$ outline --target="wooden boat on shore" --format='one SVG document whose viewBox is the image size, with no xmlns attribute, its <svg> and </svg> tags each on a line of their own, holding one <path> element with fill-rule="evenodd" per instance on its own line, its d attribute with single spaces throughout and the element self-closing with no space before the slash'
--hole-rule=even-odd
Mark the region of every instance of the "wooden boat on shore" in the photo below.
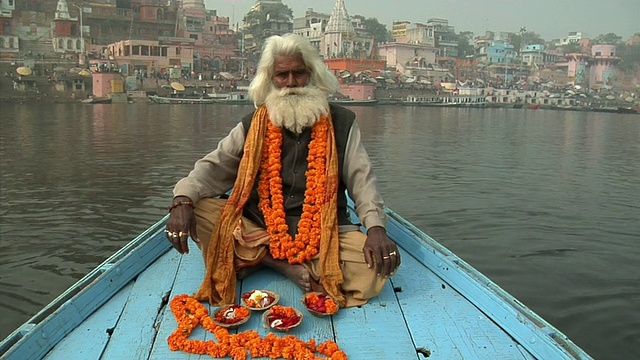
<svg viewBox="0 0 640 360">
<path fill-rule="evenodd" d="M 213 98 L 215 103 L 221 104 L 236 105 L 249 105 L 253 102 L 250 100 L 247 92 L 243 91 L 244 92 L 233 92 L 225 94 L 218 94 L 213 97 L 211 93 L 209 96 Z"/>
<path fill-rule="evenodd" d="M 379 103 L 379 100 L 371 99 L 360 100 L 348 99 L 330 99 L 329 102 L 331 104 L 335 104 L 343 106 L 374 106 Z"/>
<path fill-rule="evenodd" d="M 216 103 L 214 99 L 206 97 L 188 97 L 180 96 L 172 97 L 153 95 L 149 95 L 148 97 L 150 101 L 155 103 L 162 104 L 211 104 Z"/>
<path fill-rule="evenodd" d="M 287 333 L 303 340 L 315 339 L 317 344 L 331 339 L 352 359 L 522 359 L 592 359 L 589 355 L 558 330 L 454 254 L 391 210 L 385 209 L 390 217 L 387 233 L 399 245 L 403 264 L 385 286 L 381 294 L 364 306 L 339 310 L 336 314 L 325 317 L 311 316 L 301 304 L 302 291 L 284 276 L 267 269 L 260 270 L 237 284 L 237 294 L 257 289 L 268 289 L 280 294 L 279 304 L 295 307 L 304 313 L 302 324 Z M 0 358 L 6 360 L 43 359 L 192 359 L 193 355 L 182 352 L 171 352 L 166 339 L 178 325 L 167 303 L 176 295 L 192 293 L 198 289 L 204 273 L 201 255 L 192 242 L 190 254 L 182 255 L 172 249 L 164 234 L 166 217 L 141 234 L 70 288 L 0 343 Z M 270 332 L 264 328 L 259 313 L 231 333 L 254 329 L 262 338 Z M 188 339 L 211 340 L 214 336 L 198 326 Z M 215 309 L 205 304 L 210 313 Z"/>
<path fill-rule="evenodd" d="M 112 103 L 112 99 L 109 97 L 89 97 L 89 98 L 81 100 L 82 103 L 89 104 L 110 104 Z"/>
</svg>

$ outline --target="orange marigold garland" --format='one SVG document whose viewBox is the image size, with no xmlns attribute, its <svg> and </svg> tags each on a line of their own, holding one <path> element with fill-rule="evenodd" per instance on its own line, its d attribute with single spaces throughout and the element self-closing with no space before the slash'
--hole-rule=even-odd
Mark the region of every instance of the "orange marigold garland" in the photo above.
<svg viewBox="0 0 640 360">
<path fill-rule="evenodd" d="M 174 296 L 170 303 L 170 307 L 179 325 L 167 339 L 170 350 L 175 351 L 181 350 L 189 353 L 202 355 L 207 354 L 215 358 L 220 358 L 229 356 L 236 360 L 246 360 L 249 355 L 253 358 L 268 357 L 274 359 L 278 358 L 293 359 L 305 359 L 316 360 L 329 358 L 333 360 L 346 360 L 347 356 L 334 341 L 329 340 L 316 346 L 315 340 L 303 341 L 292 335 L 281 338 L 269 333 L 262 339 L 254 329 L 231 335 L 228 330 L 215 324 L 204 305 L 187 294 Z M 214 334 L 218 342 L 211 340 L 189 340 L 188 337 L 198 324 L 202 325 L 206 330 Z M 318 357 L 315 353 L 321 354 L 327 357 Z"/>
<path fill-rule="evenodd" d="M 266 136 L 261 155 L 260 172 L 258 187 L 259 200 L 259 208 L 263 213 L 270 237 L 270 254 L 277 259 L 288 259 L 290 264 L 301 263 L 309 260 L 318 254 L 321 230 L 320 212 L 324 200 L 326 177 L 326 149 L 327 143 L 328 121 L 325 116 L 321 116 L 320 120 L 313 126 L 307 159 L 308 164 L 305 198 L 302 210 L 301 218 L 298 224 L 298 231 L 294 240 L 288 233 L 288 226 L 285 219 L 284 200 L 282 190 L 281 165 L 282 129 L 268 122 Z"/>
</svg>

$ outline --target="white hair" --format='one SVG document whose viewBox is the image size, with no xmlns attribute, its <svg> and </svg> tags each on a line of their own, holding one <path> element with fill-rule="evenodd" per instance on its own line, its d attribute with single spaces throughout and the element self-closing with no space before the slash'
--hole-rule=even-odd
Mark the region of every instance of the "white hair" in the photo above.
<svg viewBox="0 0 640 360">
<path fill-rule="evenodd" d="M 282 36 L 271 36 L 266 40 L 260 60 L 258 64 L 256 76 L 252 81 L 249 87 L 248 94 L 253 101 L 256 108 L 263 104 L 270 93 L 273 89 L 273 83 L 274 69 L 276 58 L 280 56 L 300 56 L 308 69 L 310 73 L 310 80 L 309 84 L 314 86 L 325 92 L 327 96 L 337 91 L 339 87 L 337 79 L 330 71 L 327 66 L 322 60 L 317 50 L 308 40 L 301 36 L 294 34 L 286 34 Z"/>
</svg>

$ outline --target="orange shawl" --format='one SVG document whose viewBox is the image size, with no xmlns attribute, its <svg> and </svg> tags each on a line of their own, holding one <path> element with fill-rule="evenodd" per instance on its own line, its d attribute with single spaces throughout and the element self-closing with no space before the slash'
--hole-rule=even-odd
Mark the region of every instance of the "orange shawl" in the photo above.
<svg viewBox="0 0 640 360">
<path fill-rule="evenodd" d="M 265 137 L 269 117 L 266 106 L 262 105 L 254 114 L 245 142 L 244 151 L 233 190 L 222 211 L 211 235 L 205 262 L 206 276 L 194 297 L 199 300 L 208 300 L 211 305 L 217 306 L 235 303 L 237 275 L 234 266 L 234 244 L 233 231 L 237 227 L 242 216 L 242 210 L 250 195 L 260 166 L 261 151 Z M 338 157 L 332 120 L 329 113 L 328 120 L 326 158 L 326 197 L 321 209 L 322 228 L 319 255 L 321 274 L 320 282 L 330 296 L 338 300 L 341 306 L 345 306 L 345 299 L 340 289 L 343 279 L 339 263 L 339 245 L 337 215 L 338 167 Z"/>
</svg>

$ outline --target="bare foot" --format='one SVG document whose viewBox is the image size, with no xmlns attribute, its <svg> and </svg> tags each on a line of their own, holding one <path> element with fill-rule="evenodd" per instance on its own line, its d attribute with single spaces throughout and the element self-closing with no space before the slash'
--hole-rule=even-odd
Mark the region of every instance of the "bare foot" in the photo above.
<svg viewBox="0 0 640 360">
<path fill-rule="evenodd" d="M 285 260 L 275 260 L 268 252 L 261 263 L 283 274 L 303 290 L 304 293 L 315 291 L 314 288 L 318 286 L 317 282 L 313 280 L 308 270 L 300 264 L 290 264 Z"/>
<path fill-rule="evenodd" d="M 241 280 L 246 278 L 250 275 L 254 273 L 263 268 L 264 268 L 264 264 L 260 263 L 253 266 L 247 266 L 243 267 L 236 271 L 236 276 L 238 280 Z"/>
</svg>

